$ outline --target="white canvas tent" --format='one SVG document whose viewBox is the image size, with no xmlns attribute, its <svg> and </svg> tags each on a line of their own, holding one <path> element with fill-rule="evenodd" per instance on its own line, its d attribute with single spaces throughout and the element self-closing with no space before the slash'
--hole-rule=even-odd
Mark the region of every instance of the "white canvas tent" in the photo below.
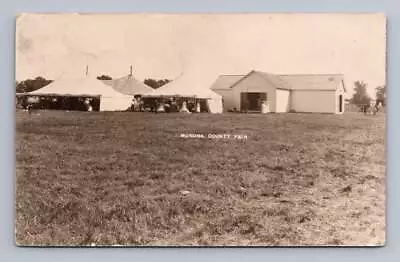
<svg viewBox="0 0 400 262">
<path fill-rule="evenodd" d="M 133 75 L 130 74 L 130 75 L 116 79 L 111 80 L 107 80 L 101 81 L 104 83 L 109 86 L 111 86 L 117 91 L 123 94 L 129 95 L 132 96 L 139 95 L 143 95 L 149 93 L 153 91 L 153 88 L 150 87 L 136 79 Z"/>
<path fill-rule="evenodd" d="M 183 97 L 201 99 L 206 99 L 209 109 L 211 113 L 222 113 L 222 96 L 214 92 L 208 88 L 193 84 L 193 79 L 182 77 L 170 82 L 167 84 L 145 95 L 145 96 L 150 97 Z"/>
<path fill-rule="evenodd" d="M 125 110 L 130 107 L 132 100 L 132 96 L 126 95 L 116 91 L 111 87 L 106 85 L 99 80 L 88 76 L 80 78 L 61 78 L 54 81 L 48 85 L 40 89 L 34 91 L 26 94 L 32 95 L 43 96 L 76 97 L 100 97 L 100 111 L 114 111 Z"/>
</svg>

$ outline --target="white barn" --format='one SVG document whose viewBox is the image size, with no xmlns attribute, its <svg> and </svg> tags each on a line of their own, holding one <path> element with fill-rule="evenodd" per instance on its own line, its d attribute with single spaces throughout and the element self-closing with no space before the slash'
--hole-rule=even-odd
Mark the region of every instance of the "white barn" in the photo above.
<svg viewBox="0 0 400 262">
<path fill-rule="evenodd" d="M 305 75 L 276 75 L 254 70 L 245 75 L 221 75 L 213 84 L 211 89 L 223 97 L 223 108 L 225 112 L 230 111 L 261 112 L 261 101 L 266 101 L 269 106 L 271 112 L 279 113 L 286 112 L 328 113 L 337 114 L 342 114 L 344 111 L 344 96 L 346 91 L 343 79 L 343 75 L 337 74 Z"/>
</svg>

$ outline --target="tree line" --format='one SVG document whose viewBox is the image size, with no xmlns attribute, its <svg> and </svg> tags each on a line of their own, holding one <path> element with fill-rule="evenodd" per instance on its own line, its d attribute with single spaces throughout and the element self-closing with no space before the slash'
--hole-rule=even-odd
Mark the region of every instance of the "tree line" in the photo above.
<svg viewBox="0 0 400 262">
<path fill-rule="evenodd" d="M 349 102 L 360 107 L 365 105 L 369 105 L 370 104 L 372 99 L 370 95 L 368 94 L 367 89 L 367 85 L 365 82 L 361 81 L 356 81 L 354 84 L 354 91 L 353 95 L 351 99 L 349 99 Z M 386 86 L 379 86 L 375 88 L 375 98 L 374 98 L 376 104 L 380 103 L 382 106 L 386 106 Z"/>
<path fill-rule="evenodd" d="M 44 78 L 39 76 L 34 79 L 29 79 L 22 81 L 18 82 L 17 80 L 16 85 L 16 92 L 19 93 L 31 92 L 41 88 L 53 82 L 53 80 L 48 80 Z"/>
<path fill-rule="evenodd" d="M 33 79 L 29 79 L 22 81 L 16 81 L 16 92 L 18 93 L 22 93 L 31 92 L 41 88 L 53 82 L 53 80 L 49 80 L 45 78 L 40 76 Z M 144 80 L 144 84 L 148 85 L 154 89 L 156 89 L 170 82 L 172 80 L 166 79 L 157 79 L 147 78 Z M 110 80 L 114 79 L 110 76 L 104 74 L 96 77 L 99 80 Z"/>
</svg>

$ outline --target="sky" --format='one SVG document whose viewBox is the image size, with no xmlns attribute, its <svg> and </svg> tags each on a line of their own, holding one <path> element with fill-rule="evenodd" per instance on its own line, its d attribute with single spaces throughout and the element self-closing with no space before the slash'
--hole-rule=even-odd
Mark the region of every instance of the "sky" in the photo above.
<svg viewBox="0 0 400 262">
<path fill-rule="evenodd" d="M 134 76 L 140 80 L 151 77 L 173 79 L 180 77 L 186 79 L 187 84 L 208 89 L 219 74 L 245 74 L 254 69 L 275 74 L 343 74 L 346 86 L 351 95 L 356 80 L 367 82 L 369 93 L 374 96 L 376 87 L 386 84 L 386 17 L 382 14 L 74 14 L 69 14 L 22 14 L 18 16 L 16 26 L 16 80 L 19 81 L 40 76 L 54 80 L 61 78 L 84 76 L 88 65 L 90 75 L 106 74 L 116 78 L 128 75 L 132 64 Z"/>
</svg>

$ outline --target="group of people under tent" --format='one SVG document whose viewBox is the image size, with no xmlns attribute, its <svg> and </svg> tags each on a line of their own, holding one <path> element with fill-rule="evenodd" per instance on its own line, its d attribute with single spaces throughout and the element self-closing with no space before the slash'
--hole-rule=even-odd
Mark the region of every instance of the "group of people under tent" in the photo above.
<svg viewBox="0 0 400 262">
<path fill-rule="evenodd" d="M 24 96 L 19 99 L 17 106 L 18 106 L 30 113 L 35 109 L 44 110 L 51 110 L 58 109 L 70 111 L 70 110 L 79 111 L 94 111 L 94 98 L 76 97 L 50 96 Z"/>
<path fill-rule="evenodd" d="M 149 98 L 135 97 L 132 101 L 131 111 L 139 112 L 148 111 L 159 113 L 170 113 L 174 112 L 189 113 L 200 113 L 202 108 L 200 100 L 196 99 L 192 99 L 176 98 L 172 97 L 168 98 Z"/>
<path fill-rule="evenodd" d="M 87 111 L 91 112 L 92 110 L 93 112 L 93 107 L 91 103 L 92 101 L 91 99 L 87 98 L 86 98 L 84 102 L 84 104 L 86 107 Z"/>
<path fill-rule="evenodd" d="M 194 113 L 200 113 L 200 104 L 198 101 L 195 106 L 196 107 L 191 107 L 191 110 L 188 109 L 188 105 L 186 101 L 183 101 L 181 106 L 179 110 L 177 106 L 178 105 L 171 103 L 162 103 L 164 102 L 159 103 L 156 112 L 158 113 L 165 112 L 167 113 L 172 112 L 189 113 L 189 114 L 193 112 Z"/>
</svg>

